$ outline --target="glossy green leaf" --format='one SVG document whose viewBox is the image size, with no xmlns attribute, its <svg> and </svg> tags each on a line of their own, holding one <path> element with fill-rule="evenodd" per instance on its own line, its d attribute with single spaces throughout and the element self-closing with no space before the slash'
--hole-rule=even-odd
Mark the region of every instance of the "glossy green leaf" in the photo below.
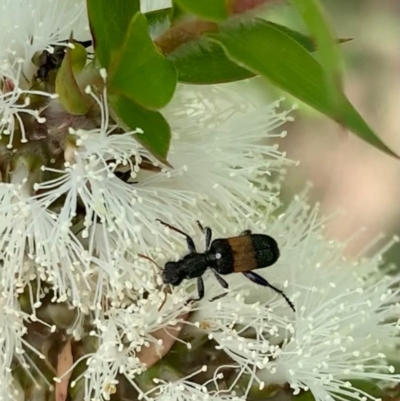
<svg viewBox="0 0 400 401">
<path fill-rule="evenodd" d="M 108 69 L 113 53 L 119 50 L 124 41 L 126 32 L 132 18 L 140 9 L 140 0 L 87 0 L 87 5 L 89 21 L 91 31 L 95 50 L 95 54 L 101 66 Z"/>
<path fill-rule="evenodd" d="M 174 65 L 178 73 L 178 81 L 193 84 L 211 84 L 236 81 L 253 77 L 255 74 L 239 66 L 235 63 L 228 59 L 221 47 L 215 43 L 211 43 L 204 47 L 197 48 L 192 52 L 184 52 L 175 56 L 172 54 L 170 58 Z"/>
<path fill-rule="evenodd" d="M 163 56 L 158 50 L 149 36 L 146 18 L 142 14 L 137 13 L 130 23 L 126 33 L 126 38 L 123 45 L 113 59 L 109 71 L 109 88 L 113 93 L 117 93 L 131 99 L 134 102 L 146 108 L 153 109 L 158 109 L 166 105 L 170 100 L 175 90 L 177 79 L 177 74 L 172 62 Z"/>
<path fill-rule="evenodd" d="M 85 115 L 89 109 L 91 101 L 86 94 L 82 92 L 77 82 L 73 71 L 72 60 L 75 60 L 75 65 L 77 69 L 80 65 L 76 61 L 80 59 L 81 54 L 79 46 L 77 46 L 73 49 L 67 48 L 65 56 L 57 73 L 55 84 L 55 90 L 59 97 L 59 100 L 63 106 L 70 114 L 77 115 Z M 75 52 L 75 56 L 71 55 Z"/>
<path fill-rule="evenodd" d="M 257 75 L 252 72 L 239 66 L 228 58 L 222 48 L 218 45 L 214 43 L 204 43 L 205 37 L 190 44 L 186 45 L 187 49 L 179 50 L 170 54 L 169 59 L 173 62 L 178 73 L 178 81 L 193 84 L 211 84 L 229 82 L 246 79 Z M 315 46 L 313 40 L 309 37 L 284 26 L 269 21 L 265 21 L 265 25 L 270 25 L 289 36 L 300 44 L 310 52 L 315 51 Z M 341 39 L 339 42 L 347 41 L 347 39 Z M 193 46 L 193 51 L 190 50 L 189 46 Z"/>
<path fill-rule="evenodd" d="M 228 16 L 228 5 L 226 0 L 174 0 L 180 7 L 188 12 L 192 13 L 203 19 L 218 22 L 225 20 Z"/>
<path fill-rule="evenodd" d="M 171 131 L 167 122 L 161 113 L 145 109 L 136 104 L 126 97 L 114 95 L 110 95 L 109 100 L 111 108 L 111 113 L 116 122 L 127 131 L 132 131 L 139 128 L 144 132 L 141 134 L 135 134 L 134 138 L 140 143 L 162 162 L 167 164 L 166 159 L 170 144 L 171 136 Z"/>
<path fill-rule="evenodd" d="M 339 118 L 338 117 L 336 121 L 341 125 L 347 128 L 357 135 L 357 136 L 371 145 L 392 156 L 398 158 L 399 156 L 386 146 L 367 123 L 350 102 L 346 97 L 345 99 L 339 106 L 341 110 Z"/>
<path fill-rule="evenodd" d="M 230 59 L 242 67 L 247 69 L 268 79 L 274 84 L 321 112 L 334 119 L 339 123 L 355 132 L 359 137 L 388 154 L 395 155 L 377 136 L 349 102 L 345 95 L 341 93 L 340 102 L 335 108 L 332 104 L 323 70 L 321 66 L 304 47 L 284 33 L 262 20 L 256 20 L 250 25 L 229 26 L 221 28 L 220 32 L 207 34 L 208 37 L 221 45 Z"/>
<path fill-rule="evenodd" d="M 291 0 L 296 7 L 302 17 L 315 41 L 316 45 L 324 71 L 328 93 L 333 106 L 339 106 L 343 86 L 341 74 L 341 66 L 342 62 L 338 44 L 331 31 L 329 24 L 319 0 Z"/>
<path fill-rule="evenodd" d="M 316 49 L 316 45 L 314 39 L 297 31 L 291 29 L 283 25 L 278 24 L 270 21 L 265 21 L 266 24 L 274 27 L 278 30 L 287 35 L 304 47 L 308 51 L 313 53 Z M 340 44 L 345 43 L 352 39 L 346 38 L 342 38 L 340 39 L 336 39 L 336 43 Z"/>
</svg>

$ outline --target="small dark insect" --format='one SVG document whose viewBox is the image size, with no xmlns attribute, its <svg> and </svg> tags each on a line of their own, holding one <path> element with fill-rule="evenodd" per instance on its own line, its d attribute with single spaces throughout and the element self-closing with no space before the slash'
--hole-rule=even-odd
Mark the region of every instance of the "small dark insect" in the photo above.
<svg viewBox="0 0 400 401">
<path fill-rule="evenodd" d="M 53 54 L 46 50 L 41 53 L 39 57 L 38 64 L 38 69 L 36 73 L 36 78 L 42 81 L 47 81 L 49 76 L 50 72 L 60 67 L 64 57 L 65 53 L 65 47 L 61 46 L 56 46 L 54 49 Z"/>
<path fill-rule="evenodd" d="M 118 171 L 116 171 L 114 172 L 115 176 L 124 182 L 130 184 L 136 184 L 139 182 L 137 181 L 133 181 L 135 182 L 129 181 L 131 178 L 131 171 L 129 170 L 124 172 Z"/>
<path fill-rule="evenodd" d="M 178 285 L 185 279 L 197 278 L 198 294 L 198 299 L 193 299 L 193 301 L 201 300 L 204 296 L 204 283 L 202 276 L 207 269 L 211 269 L 219 283 L 224 288 L 228 288 L 228 283 L 220 276 L 235 273 L 241 273 L 246 277 L 255 283 L 270 288 L 281 295 L 286 301 L 293 311 L 295 311 L 294 305 L 286 295 L 282 291 L 271 284 L 265 279 L 252 270 L 270 266 L 276 263 L 280 255 L 278 245 L 274 238 L 263 234 L 254 234 L 248 230 L 241 232 L 240 236 L 220 239 L 216 239 L 211 242 L 212 232 L 209 227 L 203 228 L 200 222 L 197 222 L 199 227 L 205 235 L 205 241 L 206 251 L 203 253 L 197 253 L 193 240 L 189 235 L 178 229 L 160 220 L 157 221 L 174 231 L 179 233 L 185 236 L 189 253 L 180 260 L 176 262 L 167 262 L 162 275 L 163 280 L 165 284 Z M 222 297 L 228 293 L 225 293 L 213 298 L 212 301 Z"/>
<path fill-rule="evenodd" d="M 155 166 L 149 159 L 145 157 L 141 157 L 141 160 L 139 164 L 138 163 L 140 170 L 142 170 L 156 172 L 160 172 L 161 170 L 160 166 Z M 137 184 L 140 182 L 136 181 L 131 181 L 132 177 L 130 168 L 129 169 L 125 171 L 115 170 L 114 171 L 115 176 L 124 182 L 130 184 Z M 135 162 L 135 157 L 133 156 L 131 160 L 133 162 Z M 112 163 L 115 163 L 115 160 L 111 160 Z"/>
<path fill-rule="evenodd" d="M 65 56 L 65 52 L 66 48 L 65 46 L 58 45 L 54 47 L 54 51 L 51 53 L 46 50 L 41 53 L 39 57 L 38 64 L 38 69 L 36 73 L 36 78 L 42 81 L 46 82 L 49 78 L 49 74 L 60 67 L 63 60 Z M 86 48 L 92 46 L 92 40 L 82 42 L 78 41 L 73 41 L 80 44 Z"/>
</svg>

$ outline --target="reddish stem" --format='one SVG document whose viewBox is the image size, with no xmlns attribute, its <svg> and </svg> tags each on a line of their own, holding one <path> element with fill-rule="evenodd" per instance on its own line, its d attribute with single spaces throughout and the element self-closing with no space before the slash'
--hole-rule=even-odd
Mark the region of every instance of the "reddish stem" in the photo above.
<svg viewBox="0 0 400 401">
<path fill-rule="evenodd" d="M 218 30 L 219 26 L 218 24 L 210 21 L 201 20 L 197 18 L 190 18 L 179 22 L 157 38 L 155 41 L 156 44 L 165 55 L 168 55 L 184 44 L 198 39 L 201 35 L 207 32 L 213 32 Z M 239 15 L 276 0 L 231 0 L 229 8 L 230 10 L 230 15 L 235 16 Z"/>
</svg>

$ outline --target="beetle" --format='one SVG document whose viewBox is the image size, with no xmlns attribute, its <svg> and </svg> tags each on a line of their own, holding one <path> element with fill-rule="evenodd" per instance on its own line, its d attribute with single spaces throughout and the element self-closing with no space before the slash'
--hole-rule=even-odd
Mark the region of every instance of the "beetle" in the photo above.
<svg viewBox="0 0 400 401">
<path fill-rule="evenodd" d="M 44 50 L 39 56 L 37 64 L 38 68 L 36 74 L 36 79 L 39 79 L 40 81 L 47 82 L 49 78 L 51 72 L 58 69 L 61 65 L 65 55 L 66 46 L 58 45 L 54 47 L 53 52 L 49 52 L 48 50 Z M 82 41 L 78 41 L 74 40 L 74 42 L 80 44 L 86 48 L 90 47 L 92 44 L 92 40 Z"/>
<path fill-rule="evenodd" d="M 211 269 L 222 288 L 228 289 L 228 284 L 222 276 L 233 273 L 241 273 L 247 278 L 257 284 L 270 288 L 281 295 L 293 311 L 295 311 L 294 305 L 284 292 L 271 284 L 265 279 L 252 270 L 268 267 L 276 263 L 280 255 L 279 247 L 275 239 L 265 234 L 254 234 L 249 230 L 243 231 L 239 236 L 212 240 L 212 230 L 208 227 L 203 227 L 199 221 L 197 223 L 205 238 L 205 252 L 201 253 L 197 252 L 193 239 L 186 233 L 158 219 L 160 223 L 185 237 L 189 253 L 177 262 L 170 261 L 166 263 L 162 274 L 163 283 L 177 286 L 185 279 L 197 278 L 198 298 L 191 301 L 200 301 L 205 295 L 203 276 L 207 269 Z M 226 292 L 212 299 L 213 300 L 226 296 Z"/>
</svg>

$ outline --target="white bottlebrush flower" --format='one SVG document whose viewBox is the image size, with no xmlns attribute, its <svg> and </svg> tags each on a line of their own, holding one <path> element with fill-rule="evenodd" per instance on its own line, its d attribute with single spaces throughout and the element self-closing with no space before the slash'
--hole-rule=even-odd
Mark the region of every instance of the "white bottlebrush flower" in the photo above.
<svg viewBox="0 0 400 401">
<path fill-rule="evenodd" d="M 47 381 L 45 377 L 35 365 L 31 358 L 26 351 L 29 350 L 30 354 L 41 359 L 45 359 L 44 355 L 27 341 L 26 337 L 28 330 L 26 325 L 32 322 L 40 321 L 47 329 L 49 333 L 55 330 L 55 327 L 51 327 L 38 319 L 34 314 L 30 315 L 22 311 L 17 297 L 7 294 L 3 287 L 1 291 L 0 302 L 1 313 L 0 318 L 0 376 L 1 380 L 0 401 L 11 401 L 20 399 L 17 387 L 14 386 L 13 369 L 13 362 L 23 369 L 31 380 L 38 385 L 37 381 L 38 373 L 41 379 Z"/>
<path fill-rule="evenodd" d="M 13 0 L 1 0 L 0 5 L 1 14 L 8 16 L 2 22 L 2 34 L 0 40 L 0 66 L 6 61 L 12 63 L 15 58 L 23 59 L 23 72 L 29 81 L 35 70 L 31 60 L 36 52 L 40 53 L 46 50 L 53 52 L 52 47 L 59 44 L 65 45 L 64 41 L 68 39 L 72 31 L 75 39 L 85 40 L 90 39 L 90 33 L 88 27 L 86 9 L 86 2 L 82 0 L 43 0 L 35 1 Z M 28 82 L 21 82 L 23 86 Z"/>
<path fill-rule="evenodd" d="M 394 375 L 384 352 L 396 347 L 400 326 L 397 320 L 400 300 L 399 277 L 385 276 L 378 268 L 381 260 L 378 256 L 363 260 L 357 264 L 345 260 L 342 255 L 345 244 L 336 244 L 325 240 L 322 235 L 322 221 L 318 217 L 318 209 L 311 210 L 301 199 L 296 199 L 284 214 L 266 228 L 264 223 L 256 224 L 258 231 L 267 232 L 277 239 L 281 250 L 281 257 L 275 265 L 257 272 L 273 284 L 282 288 L 295 305 L 296 312 L 292 311 L 282 297 L 269 289 L 251 284 L 243 277 L 232 277 L 232 292 L 214 303 L 213 308 L 206 300 L 201 303 L 191 320 L 198 327 L 219 343 L 218 347 L 227 353 L 250 378 L 262 388 L 267 385 L 289 383 L 295 395 L 301 390 L 310 390 L 318 401 L 351 398 L 358 400 L 374 397 L 355 391 L 348 380 L 355 379 L 380 380 L 387 383 L 400 383 L 400 375 Z M 210 296 L 216 295 L 215 284 L 210 283 Z"/>
<path fill-rule="evenodd" d="M 26 130 L 33 131 L 32 126 L 36 124 L 42 125 L 46 120 L 39 113 L 38 106 L 31 104 L 31 97 L 43 98 L 42 102 L 44 105 L 47 99 L 55 96 L 33 88 L 35 83 L 34 76 L 38 68 L 33 59 L 44 51 L 53 52 L 56 45 L 65 45 L 72 31 L 75 39 L 86 40 L 90 39 L 86 9 L 86 2 L 82 0 L 42 0 L 36 1 L 12 0 L 1 0 L 0 5 L 1 14 L 8 16 L 3 21 L 0 43 L 0 136 L 9 135 L 8 147 L 13 148 L 15 129 L 23 144 L 28 141 Z M 30 132 L 31 136 L 35 136 L 35 132 Z"/>
<path fill-rule="evenodd" d="M 203 365 L 200 369 L 189 375 L 183 378 L 178 378 L 174 381 L 168 381 L 156 378 L 152 379 L 156 386 L 146 393 L 140 394 L 140 399 L 148 400 L 163 401 L 175 400 L 186 401 L 194 400 L 215 401 L 230 400 L 234 401 L 235 398 L 225 398 L 220 396 L 217 391 L 209 392 L 207 388 L 207 383 L 199 384 L 189 380 L 198 375 L 207 371 L 207 366 Z M 179 372 L 175 372 L 175 374 L 179 374 Z"/>
<path fill-rule="evenodd" d="M 78 199 L 83 203 L 85 215 L 82 236 L 87 239 L 88 255 L 95 256 L 106 247 L 114 251 L 112 243 L 118 245 L 118 252 L 135 245 L 135 251 L 151 253 L 151 248 L 155 249 L 164 244 L 164 250 L 170 249 L 170 241 L 156 219 L 166 220 L 177 225 L 181 220 L 191 222 L 190 215 L 183 205 L 195 203 L 195 197 L 188 191 L 167 189 L 162 187 L 148 186 L 142 181 L 133 185 L 118 178 L 114 171 L 119 167 L 128 167 L 134 180 L 140 170 L 139 166 L 144 156 L 155 162 L 154 158 L 145 150 L 139 146 L 134 136 L 143 134 L 139 127 L 136 131 L 115 134 L 116 126 L 110 125 L 108 111 L 106 89 L 99 99 L 89 88 L 88 91 L 96 101 L 100 110 L 101 123 L 99 127 L 91 130 L 69 130 L 75 144 L 66 146 L 65 155 L 66 162 L 63 171 L 44 166 L 43 170 L 59 174 L 57 178 L 39 183 L 35 186 L 36 190 L 43 192 L 41 199 L 44 204 L 50 204 L 65 195 L 66 198 L 59 214 L 58 223 L 62 232 L 70 229 L 72 219 L 76 217 Z"/>
<path fill-rule="evenodd" d="M 80 264 L 83 258 L 91 266 L 77 269 L 85 278 L 84 283 L 90 277 L 96 289 L 102 288 L 93 299 L 96 304 L 111 280 L 116 294 L 125 286 L 126 273 L 119 267 L 117 275 L 113 266 L 129 266 L 131 247 L 136 251 L 168 260 L 181 238 L 172 237 L 156 220 L 161 219 L 192 233 L 195 218 L 210 222 L 230 204 L 227 217 L 233 224 L 240 218 L 251 215 L 253 207 L 246 204 L 246 191 L 252 190 L 254 201 L 265 207 L 277 203 L 278 183 L 268 186 L 268 192 L 261 192 L 265 186 L 263 175 L 279 172 L 286 161 L 273 145 L 258 146 L 267 136 L 257 131 L 258 127 L 274 128 L 287 120 L 287 113 L 275 114 L 270 109 L 265 117 L 260 116 L 267 110 L 254 110 L 253 114 L 246 116 L 251 104 L 246 100 L 247 110 L 242 110 L 243 122 L 237 119 L 230 124 L 225 124 L 229 114 L 236 113 L 235 105 L 238 99 L 231 100 L 233 92 L 219 91 L 213 87 L 207 88 L 212 97 L 207 98 L 205 90 L 192 87 L 189 93 L 190 112 L 184 116 L 178 111 L 186 95 L 180 96 L 164 113 L 169 114 L 174 134 L 171 147 L 171 157 L 177 168 L 160 173 L 151 173 L 140 170 L 139 165 L 143 156 L 156 162 L 135 140 L 134 135 L 141 135 L 140 127 L 134 132 L 117 135 L 114 131 L 116 127 L 109 123 L 106 90 L 100 100 L 92 94 L 100 109 L 101 119 L 100 126 L 92 129 L 72 127 L 71 133 L 76 145 L 68 145 L 65 153 L 66 163 L 63 169 L 56 169 L 47 163 L 42 169 L 56 178 L 36 183 L 34 189 L 40 193 L 35 199 L 35 205 L 45 208 L 64 199 L 60 211 L 38 214 L 51 217 L 54 235 L 74 245 L 65 252 L 71 265 Z M 53 1 L 48 11 L 41 2 L 34 7 L 36 16 L 55 15 L 55 9 L 67 27 L 78 24 L 83 3 L 75 2 L 70 8 L 61 1 Z M 9 124 L 3 132 L 10 135 L 10 147 L 13 140 L 14 125 L 17 120 L 25 143 L 24 126 L 20 118 L 22 112 L 30 114 L 41 123 L 38 110 L 11 108 L 3 110 L 4 124 Z M 83 229 L 80 233 L 87 250 L 76 257 L 76 236 L 69 231 L 76 218 L 79 201 L 84 207 Z M 127 184 L 114 175 L 115 168 L 122 166 L 130 169 L 134 180 L 137 174 L 138 184 Z M 47 35 L 38 34 L 37 42 L 45 37 L 53 44 L 62 39 L 64 30 L 56 29 L 54 20 Z M 51 101 L 46 108 L 46 127 L 60 116 L 57 103 Z M 234 124 L 238 127 L 236 141 L 228 146 L 227 137 Z M 77 295 L 77 285 L 73 282 L 72 299 L 75 305 L 82 301 Z M 19 78 L 13 81 L 13 95 L 20 92 Z M 143 280 L 135 281 L 134 288 L 153 281 L 143 276 Z M 25 51 L 19 64 L 18 78 L 27 59 Z M 242 131 L 247 130 L 247 141 L 239 141 Z M 215 154 L 206 150 L 214 140 Z M 223 134 L 220 138 L 214 134 L 219 126 Z M 182 142 L 179 137 L 188 132 L 188 139 Z M 209 112 L 213 102 L 216 106 L 214 114 Z M 199 159 L 198 153 L 207 154 L 207 158 Z M 198 125 L 197 131 L 190 128 L 194 122 Z M 62 280 L 58 278 L 56 287 L 60 288 Z M 62 291 L 63 295 L 70 289 L 68 285 Z M 217 163 L 214 176 L 212 164 Z M 188 166 L 190 171 L 182 177 Z M 66 121 L 60 120 L 57 124 L 62 125 Z M 64 145 L 61 140 L 59 148 L 63 149 Z M 197 174 L 201 170 L 205 176 Z"/>
<path fill-rule="evenodd" d="M 139 256 L 131 250 L 127 249 L 118 243 L 118 239 L 107 233 L 104 225 L 97 225 L 94 242 L 96 246 L 96 256 L 92 257 L 94 286 L 95 290 L 90 300 L 91 304 L 96 305 L 101 305 L 102 300 L 105 296 L 112 302 L 122 302 L 128 293 L 132 300 L 141 298 L 144 292 L 153 292 L 155 289 L 159 280 L 160 270 L 155 264 Z"/>
<path fill-rule="evenodd" d="M 274 219 L 284 170 L 290 163 L 274 143 L 286 134 L 275 130 L 290 120 L 289 111 L 279 111 L 279 102 L 266 106 L 258 106 L 228 87 L 182 85 L 169 105 L 162 111 L 172 128 L 172 140 L 168 160 L 173 168 L 163 168 L 135 139 L 144 133 L 141 128 L 123 134 L 109 117 L 106 86 L 100 97 L 89 90 L 95 105 L 86 116 L 71 117 L 58 102 L 47 98 L 31 111 L 28 96 L 49 96 L 44 92 L 29 91 L 36 68 L 32 63 L 32 55 L 64 43 L 72 31 L 75 39 L 90 39 L 84 0 L 42 0 L 34 2 L 3 0 L 0 8 L 8 17 L 0 43 L 0 72 L 2 80 L 0 99 L 0 132 L 14 142 L 14 131 L 21 135 L 21 147 L 8 152 L 0 188 L 0 255 L 2 274 L 0 285 L 0 306 L 6 311 L 0 319 L 0 378 L 10 390 L 12 359 L 27 367 L 29 362 L 22 348 L 34 350 L 24 336 L 27 323 L 36 319 L 21 312 L 16 297 L 31 286 L 32 279 L 37 285 L 37 299 L 31 300 L 34 312 L 43 304 L 63 301 L 77 308 L 75 321 L 66 329 L 60 328 L 60 335 L 71 336 L 81 358 L 64 374 L 64 379 L 81 360 L 86 360 L 87 368 L 72 384 L 81 379 L 84 383 L 85 399 L 109 399 L 117 390 L 119 375 L 123 374 L 143 398 L 160 400 L 236 400 L 235 384 L 239 378 L 248 378 L 245 398 L 252 386 L 290 385 L 294 394 L 310 389 L 318 401 L 349 397 L 362 401 L 366 395 L 351 388 L 349 379 L 376 379 L 389 383 L 400 382 L 400 375 L 394 375 L 384 353 L 396 344 L 398 332 L 396 317 L 400 295 L 398 278 L 388 278 L 379 271 L 377 258 L 367 259 L 354 266 L 342 258 L 343 246 L 327 242 L 321 235 L 321 221 L 302 201 L 296 200 L 283 216 Z M 254 285 L 239 274 L 229 276 L 230 290 L 226 296 L 212 303 L 207 300 L 224 292 L 211 274 L 206 277 L 206 298 L 196 304 L 187 301 L 197 293 L 196 281 L 188 281 L 178 288 L 163 286 L 157 264 L 184 255 L 185 239 L 159 224 L 157 218 L 192 234 L 198 220 L 214 229 L 214 236 L 236 235 L 246 228 L 273 236 L 279 242 L 281 257 L 275 265 L 258 273 L 283 289 L 297 309 L 293 312 L 283 298 L 270 289 Z M 170 382 L 158 377 L 152 390 L 140 389 L 139 376 L 166 352 L 175 340 L 190 343 L 178 338 L 179 330 L 184 324 L 194 330 L 194 336 L 207 335 L 218 343 L 216 352 L 224 352 L 233 362 L 233 381 L 223 383 L 229 388 L 219 389 L 218 384 L 223 375 L 221 366 L 214 362 L 213 379 L 197 385 L 194 375 L 204 372 L 203 367 L 188 376 L 186 371 Z M 59 147 L 48 158 L 42 157 L 43 167 L 40 175 L 29 157 L 45 142 Z M 30 141 L 24 130 L 33 128 L 24 123 L 26 115 L 29 122 L 43 123 L 46 136 Z M 132 182 L 128 183 L 118 177 L 122 170 L 130 170 Z M 89 341 L 90 351 L 80 344 Z M 143 160 L 154 166 L 145 169 Z M 107 73 L 100 71 L 105 83 Z"/>
<path fill-rule="evenodd" d="M 17 125 L 21 136 L 21 143 L 27 143 L 26 132 L 22 116 L 30 116 L 39 124 L 43 124 L 46 120 L 40 114 L 38 110 L 30 109 L 30 96 L 40 96 L 44 98 L 53 98 L 56 96 L 42 91 L 27 89 L 22 89 L 19 87 L 21 79 L 24 60 L 20 58 L 16 58 L 12 65 L 4 64 L 1 66 L 0 60 L 0 76 L 1 80 L 0 95 L 0 139 L 3 135 L 9 137 L 7 148 L 12 148 L 12 144 L 14 140 L 14 132 Z"/>
<path fill-rule="evenodd" d="M 196 206 L 193 213 L 206 224 L 209 223 L 226 234 L 227 220 L 231 220 L 235 224 L 248 218 L 261 217 L 266 210 L 274 209 L 279 203 L 278 199 L 280 183 L 285 166 L 291 164 L 279 150 L 275 143 L 275 139 L 286 135 L 285 131 L 276 133 L 276 129 L 291 119 L 288 111 L 277 112 L 280 101 L 267 106 L 257 106 L 233 90 L 211 86 L 202 88 L 189 86 L 179 88 L 173 100 L 164 111 L 174 132 L 168 159 L 174 168 L 153 176 L 143 181 L 144 185 L 186 190 L 196 194 Z"/>
<path fill-rule="evenodd" d="M 0 256 L 2 263 L 2 269 L 1 286 L 11 295 L 21 292 L 29 281 L 36 277 L 46 281 L 52 284 L 54 292 L 59 299 L 69 297 L 79 303 L 79 295 L 82 289 L 81 285 L 85 283 L 84 273 L 79 267 L 86 264 L 83 255 L 83 249 L 74 236 L 69 233 L 60 233 L 57 229 L 55 214 L 47 209 L 29 194 L 29 184 L 24 176 L 20 183 L 0 184 L 0 198 L 1 202 L 0 211 L 1 225 Z M 15 181 L 21 172 L 20 178 L 28 171 L 24 165 L 14 174 Z"/>
<path fill-rule="evenodd" d="M 84 377 L 85 381 L 86 396 L 92 399 L 108 399 L 113 392 L 118 382 L 117 374 L 122 374 L 138 391 L 142 391 L 132 380 L 146 369 L 146 363 L 155 356 L 163 353 L 164 340 L 170 338 L 175 339 L 179 332 L 174 327 L 182 321 L 182 316 L 186 314 L 189 308 L 184 306 L 182 296 L 166 296 L 164 292 L 156 290 L 146 299 L 141 299 L 136 305 L 132 304 L 126 307 L 112 308 L 100 312 L 100 316 L 94 321 L 95 328 L 91 334 L 98 341 L 98 347 L 95 353 L 87 355 L 87 370 L 78 378 L 72 384 Z M 151 346 L 155 350 L 150 352 L 145 353 Z"/>
<path fill-rule="evenodd" d="M 29 178 L 29 167 L 22 161 L 14 172 L 11 183 L 0 183 L 0 257 L 2 264 L 1 286 L 11 296 L 22 291 L 29 281 L 37 277 L 52 284 L 54 292 L 58 298 L 70 296 L 79 304 L 79 294 L 82 289 L 81 285 L 85 283 L 84 272 L 80 267 L 86 264 L 83 254 L 83 247 L 70 232 L 65 233 L 58 231 L 56 223 L 56 214 L 48 209 L 39 201 L 31 195 L 33 184 Z"/>
<path fill-rule="evenodd" d="M 160 9 L 168 8 L 172 6 L 172 1 L 170 0 L 141 0 L 140 3 L 141 12 L 144 13 L 154 11 Z"/>
</svg>

